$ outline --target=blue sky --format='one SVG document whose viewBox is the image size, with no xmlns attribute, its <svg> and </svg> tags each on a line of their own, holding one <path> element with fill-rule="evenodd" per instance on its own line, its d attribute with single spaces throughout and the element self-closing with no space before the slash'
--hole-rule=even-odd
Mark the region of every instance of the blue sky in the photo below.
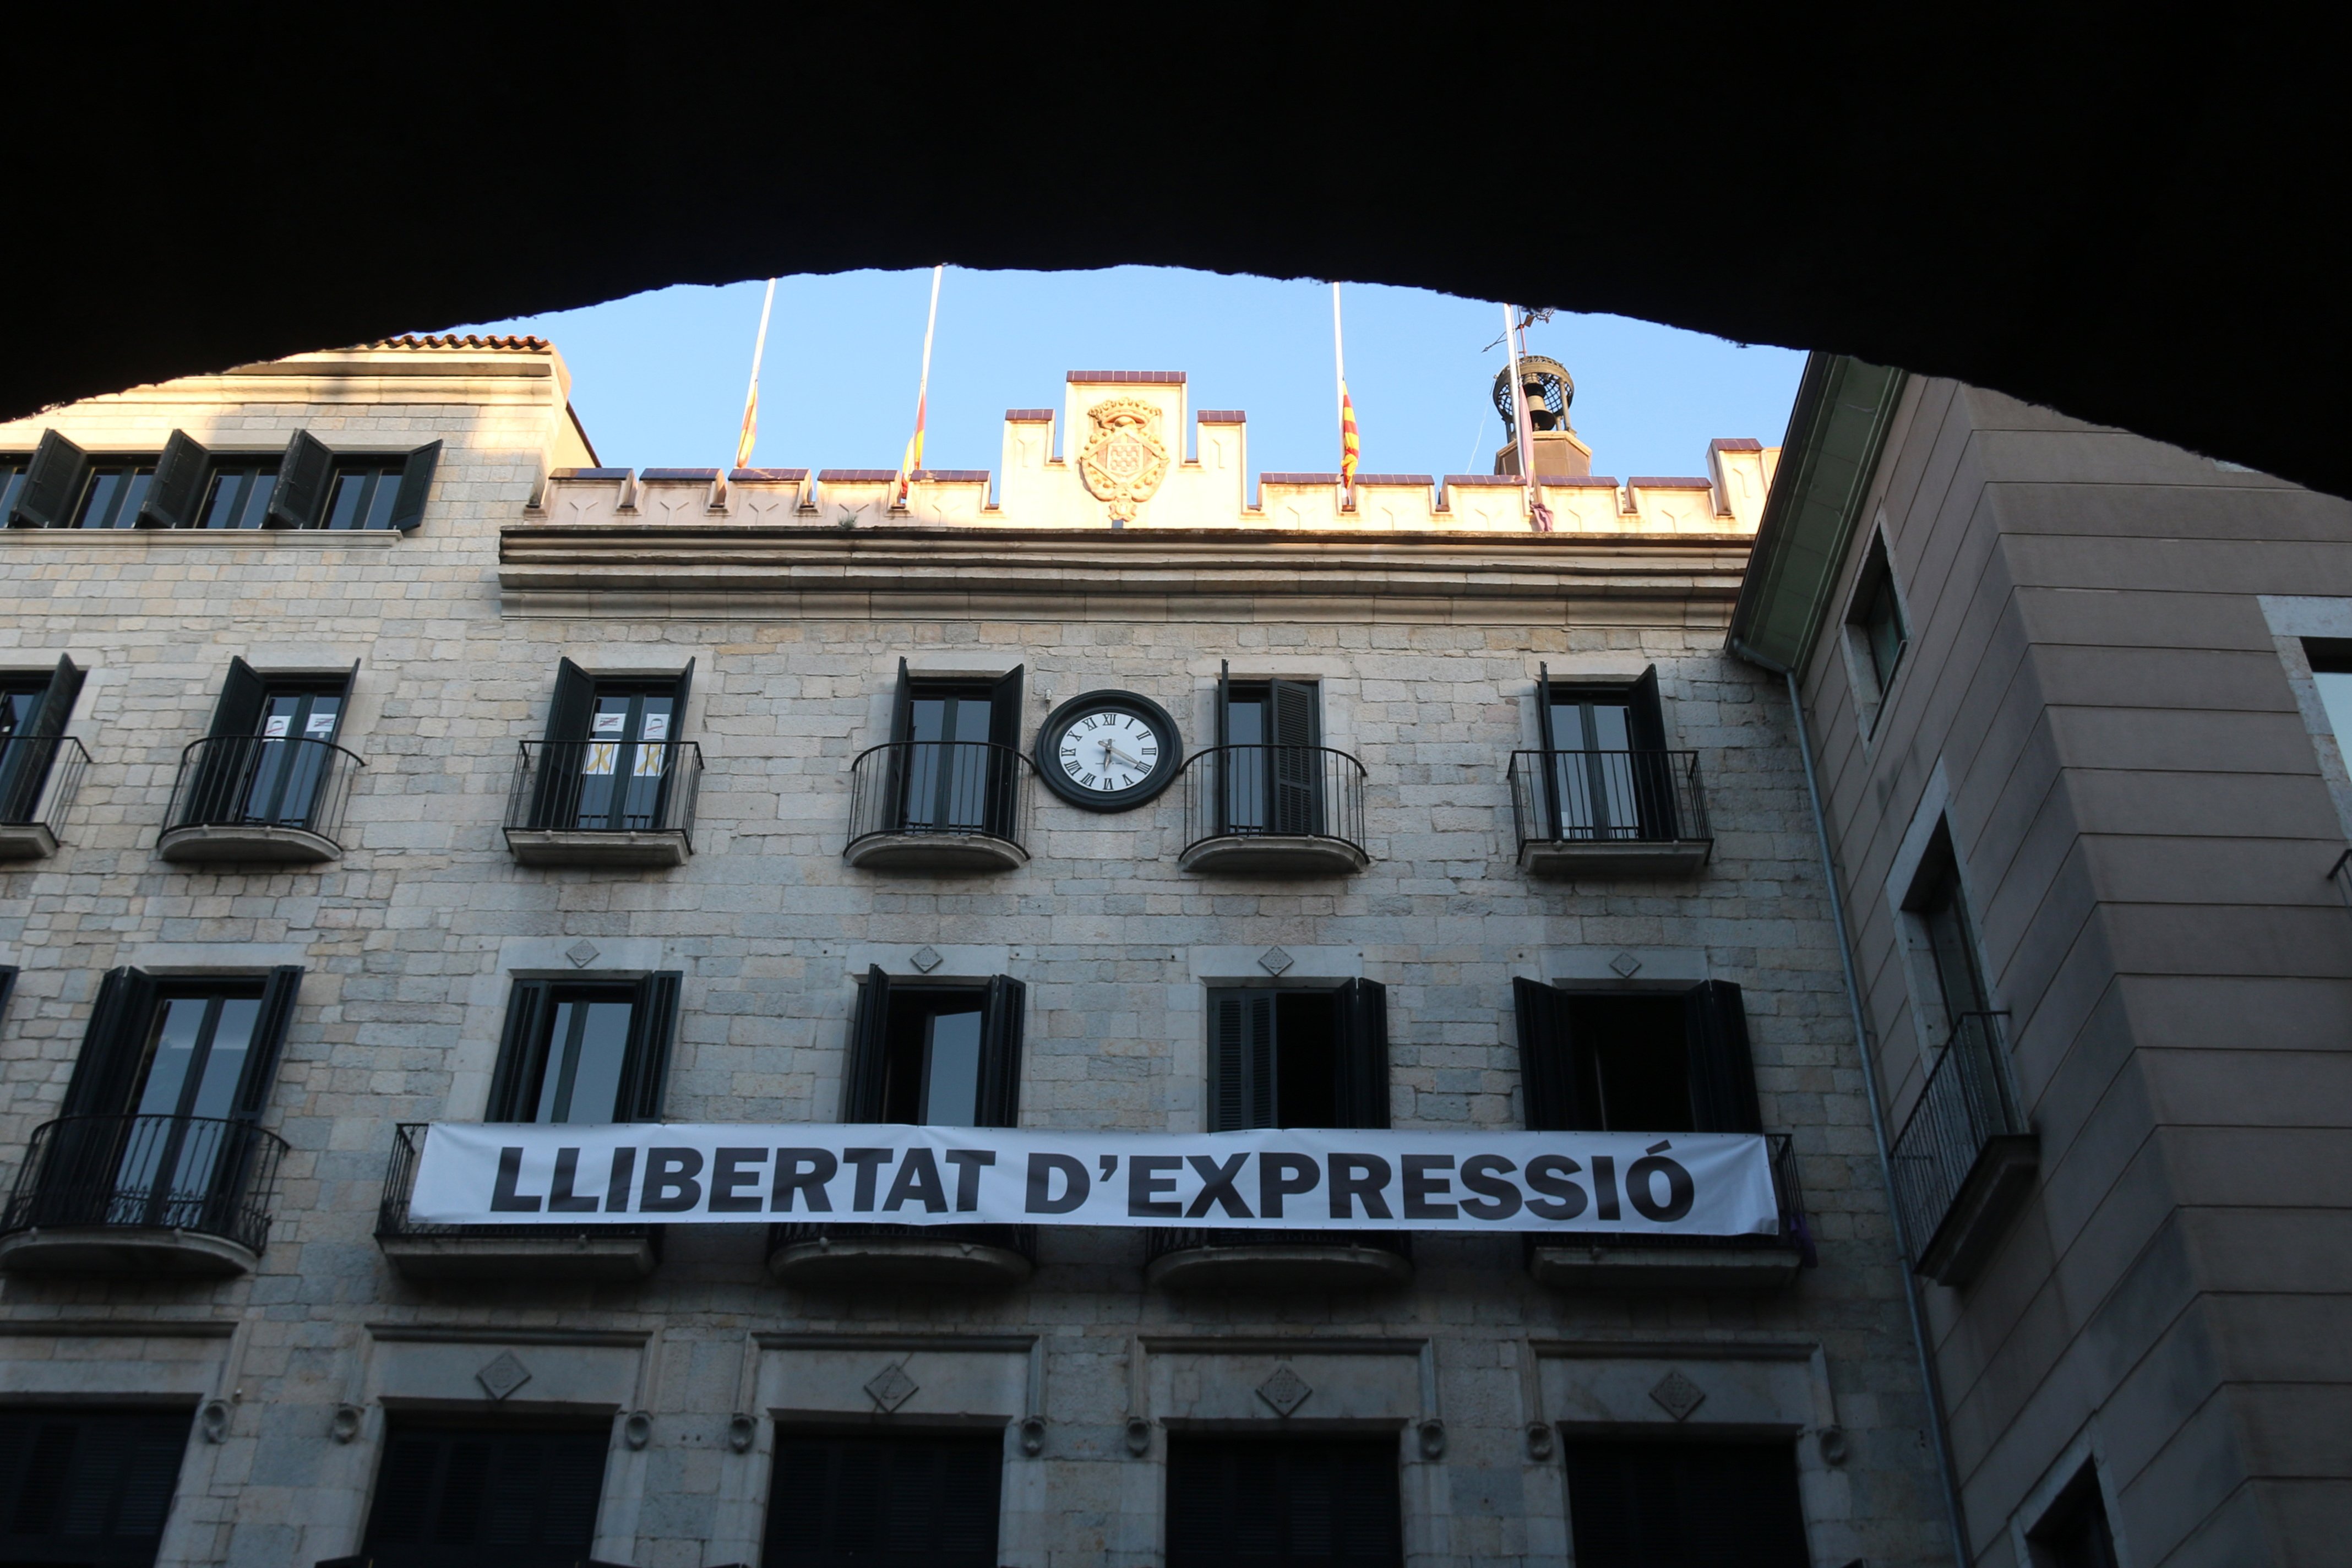
<svg viewBox="0 0 2352 1568">
<path fill-rule="evenodd" d="M 1186 370 L 1192 407 L 1247 410 L 1251 468 L 1263 472 L 1337 468 L 1329 291 L 1326 285 L 1130 266 L 1092 272 L 946 272 L 932 363 L 928 465 L 998 469 L 1005 408 L 1061 405 L 1064 374 L 1070 369 Z M 715 466 L 730 458 L 760 310 L 761 283 L 674 288 L 583 309 L 457 329 L 538 333 L 554 341 L 573 372 L 573 403 L 605 463 L 634 468 Z M 767 345 L 756 465 L 779 467 L 894 468 L 912 424 L 929 273 L 864 271 L 781 279 Z M 1792 350 L 1748 346 L 1620 317 L 1563 315 L 1531 328 L 1529 348 L 1565 362 L 1578 383 L 1572 416 L 1602 474 L 1699 475 L 1711 437 L 1781 437 L 1804 357 Z M 1348 369 L 1368 472 L 1489 472 L 1501 431 L 1486 399 L 1502 355 L 1500 307 L 1412 289 L 1349 284 L 1344 289 Z"/>
</svg>

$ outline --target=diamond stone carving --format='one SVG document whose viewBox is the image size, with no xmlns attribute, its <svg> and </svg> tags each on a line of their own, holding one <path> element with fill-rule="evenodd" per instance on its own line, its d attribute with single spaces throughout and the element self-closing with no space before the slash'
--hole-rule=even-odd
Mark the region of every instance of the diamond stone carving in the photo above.
<svg viewBox="0 0 2352 1568">
<path fill-rule="evenodd" d="M 1669 1371 L 1650 1391 L 1650 1396 L 1677 1423 L 1685 1420 L 1705 1401 L 1706 1394 L 1678 1371 Z"/>
<path fill-rule="evenodd" d="M 1271 974 L 1278 975 L 1293 964 L 1294 959 L 1282 948 L 1276 946 L 1268 949 L 1258 960 L 1259 965 Z"/>
<path fill-rule="evenodd" d="M 565 951 L 565 956 L 577 967 L 585 967 L 598 957 L 601 950 L 589 941 L 583 939 Z"/>
<path fill-rule="evenodd" d="M 928 973 L 944 962 L 942 956 L 934 949 L 927 945 L 914 952 L 909 961 L 919 973 Z"/>
<path fill-rule="evenodd" d="M 1629 952 L 1621 952 L 1611 961 L 1610 968 L 1622 979 L 1630 979 L 1643 966 L 1641 961 Z"/>
<path fill-rule="evenodd" d="M 502 1352 L 499 1355 L 478 1370 L 476 1374 L 478 1380 L 494 1401 L 501 1401 L 509 1396 L 530 1380 L 531 1373 L 511 1352 Z"/>
<path fill-rule="evenodd" d="M 1258 1386 L 1255 1393 L 1281 1415 L 1287 1417 L 1310 1396 L 1313 1391 L 1287 1363 L 1278 1365 L 1265 1382 Z"/>
<path fill-rule="evenodd" d="M 900 1363 L 891 1363 L 863 1387 L 883 1413 L 893 1413 L 919 1390 L 919 1386 L 908 1374 Z"/>
</svg>

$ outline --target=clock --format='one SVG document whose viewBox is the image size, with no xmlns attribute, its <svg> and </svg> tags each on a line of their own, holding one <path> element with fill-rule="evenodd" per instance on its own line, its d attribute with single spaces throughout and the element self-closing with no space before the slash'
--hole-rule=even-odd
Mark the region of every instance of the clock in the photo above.
<svg viewBox="0 0 2352 1568">
<path fill-rule="evenodd" d="M 1076 697 L 1057 707 L 1046 719 L 1036 739 L 1034 760 L 1047 785 L 1065 800 L 1084 809 L 1107 812 L 1129 810 L 1150 801 L 1168 787 L 1182 762 L 1181 741 L 1172 718 L 1159 704 L 1132 692 L 1099 689 Z"/>
</svg>

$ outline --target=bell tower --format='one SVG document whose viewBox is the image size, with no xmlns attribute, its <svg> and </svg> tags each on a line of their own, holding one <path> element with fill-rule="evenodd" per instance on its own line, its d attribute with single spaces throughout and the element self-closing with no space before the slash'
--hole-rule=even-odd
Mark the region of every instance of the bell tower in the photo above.
<svg viewBox="0 0 2352 1568">
<path fill-rule="evenodd" d="M 1551 357 L 1523 354 L 1518 362 L 1531 427 L 1529 443 L 1537 477 L 1584 478 L 1591 473 L 1591 450 L 1574 432 L 1569 417 L 1575 388 L 1568 369 Z M 1520 474 L 1515 404 L 1510 386 L 1510 367 L 1507 364 L 1496 376 L 1492 397 L 1503 421 L 1505 439 L 1495 458 L 1495 474 L 1517 476 Z"/>
</svg>

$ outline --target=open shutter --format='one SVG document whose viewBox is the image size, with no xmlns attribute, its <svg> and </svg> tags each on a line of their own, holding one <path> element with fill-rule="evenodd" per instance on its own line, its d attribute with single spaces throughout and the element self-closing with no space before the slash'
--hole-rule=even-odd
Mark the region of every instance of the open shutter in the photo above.
<svg viewBox="0 0 2352 1568">
<path fill-rule="evenodd" d="M 698 661 L 691 658 L 677 676 L 674 690 L 674 701 L 671 734 L 674 739 L 683 731 L 692 680 Z"/>
<path fill-rule="evenodd" d="M 207 731 L 210 736 L 251 736 L 258 733 L 266 702 L 266 684 L 261 677 L 240 657 L 233 657 Z"/>
<path fill-rule="evenodd" d="M 134 522 L 140 528 L 184 528 L 195 526 L 208 467 L 208 453 L 200 444 L 175 428 L 168 437 Z"/>
<path fill-rule="evenodd" d="M 1215 748 L 1207 783 L 1213 797 L 1214 831 L 1221 836 L 1231 829 L 1234 782 L 1242 775 L 1236 771 L 1231 751 L 1231 685 L 1228 661 L 1221 660 L 1214 697 L 1213 729 Z"/>
<path fill-rule="evenodd" d="M 83 674 L 69 658 L 60 658 L 40 701 L 24 728 L 9 742 L 0 742 L 0 822 L 15 824 L 33 821 L 56 753 L 55 739 L 61 735 L 83 682 Z"/>
<path fill-rule="evenodd" d="M 1594 1078 L 1587 1052 L 1574 1034 L 1567 994 L 1555 987 L 1515 976 L 1513 993 L 1522 1075 L 1525 1120 L 1530 1131 L 1599 1131 L 1601 1120 L 1585 1089 Z"/>
<path fill-rule="evenodd" d="M 573 742 L 588 740 L 594 699 L 594 682 L 592 677 L 569 658 L 561 658 L 559 664 L 545 735 L 548 742 Z"/>
<path fill-rule="evenodd" d="M 1387 1129 L 1390 1124 L 1389 1061 L 1385 987 L 1377 982 L 1357 979 L 1347 982 L 1337 993 L 1337 1035 L 1335 1106 L 1340 1126 L 1367 1129 Z"/>
<path fill-rule="evenodd" d="M 533 788 L 530 825 L 536 828 L 559 828 L 573 826 L 573 809 L 576 805 L 594 703 L 594 679 L 569 658 L 561 658 L 559 664 Z"/>
<path fill-rule="evenodd" d="M 1535 689 L 1540 749 L 1549 753 L 1558 750 L 1555 734 L 1551 688 L 1546 663 L 1538 665 L 1538 678 Z"/>
<path fill-rule="evenodd" d="M 1666 745 L 1657 668 L 1653 664 L 1628 689 L 1629 709 L 1627 721 L 1630 743 L 1634 750 L 1663 751 Z"/>
<path fill-rule="evenodd" d="M 102 978 L 60 1112 L 64 1116 L 120 1114 L 128 1108 L 134 1076 L 156 1000 L 154 978 L 137 968 L 123 967 L 108 972 Z"/>
<path fill-rule="evenodd" d="M 303 973 L 299 966 L 274 967 L 266 982 L 247 1059 L 234 1100 L 234 1114 L 238 1120 L 253 1121 L 266 1110 Z"/>
<path fill-rule="evenodd" d="M 305 432 L 298 431 L 291 438 L 281 459 L 277 482 L 272 490 L 264 521 L 264 526 L 299 529 L 318 526 L 323 517 L 333 476 L 333 456 L 327 447 Z"/>
<path fill-rule="evenodd" d="M 1762 1126 L 1740 988 L 1734 983 L 1708 980 L 1684 994 L 1685 1024 L 1695 1131 L 1709 1132 L 1761 1132 Z"/>
<path fill-rule="evenodd" d="M 1313 835 L 1324 832 L 1322 804 L 1322 759 L 1316 748 L 1318 743 L 1317 688 L 1310 684 L 1276 680 L 1270 682 L 1269 731 L 1272 793 L 1270 830 L 1277 834 Z"/>
<path fill-rule="evenodd" d="M 1628 738 L 1635 754 L 1630 758 L 1640 833 L 1643 839 L 1664 841 L 1679 838 L 1673 772 L 1674 760 L 1665 754 L 1665 739 L 1657 669 L 1654 664 L 1628 690 Z"/>
<path fill-rule="evenodd" d="M 19 973 L 18 967 L 14 965 L 0 965 L 0 1017 L 5 1017 L 7 1004 L 13 994 L 13 989 Z"/>
<path fill-rule="evenodd" d="M 842 1121 L 848 1123 L 877 1123 L 884 1116 L 887 1067 L 886 1035 L 890 997 L 890 982 L 879 966 L 871 966 L 859 990 L 852 1018 L 843 1079 Z"/>
<path fill-rule="evenodd" d="M 388 524 L 391 529 L 405 531 L 411 531 L 420 525 L 443 444 L 437 440 L 407 454 Z"/>
<path fill-rule="evenodd" d="M 520 1105 L 521 1085 L 531 1058 L 546 1032 L 552 1004 L 552 983 L 542 980 L 517 980 L 512 989 L 484 1120 L 490 1122 L 508 1122 L 525 1120 L 529 1108 Z"/>
<path fill-rule="evenodd" d="M 1007 841 L 1018 841 L 1017 816 L 1019 752 L 1024 716 L 1024 667 L 1017 667 L 991 686 L 990 742 L 996 749 L 988 753 L 988 770 L 984 806 L 986 833 Z"/>
<path fill-rule="evenodd" d="M 1213 1057 L 1214 1097 L 1212 1130 L 1221 1131 L 1275 1127 L 1276 1121 L 1274 1027 L 1275 993 L 1265 990 L 1232 990 L 1212 993 L 1210 1022 Z"/>
<path fill-rule="evenodd" d="M 913 767 L 913 752 L 908 743 L 911 741 L 913 717 L 910 679 L 907 660 L 898 659 L 888 731 L 888 743 L 896 749 L 883 755 L 885 796 L 880 826 L 888 832 L 904 829 L 910 773 Z"/>
<path fill-rule="evenodd" d="M 1025 985 L 1019 980 L 999 974 L 988 980 L 983 1005 L 979 1073 L 978 1126 L 1009 1128 L 1017 1127 L 1025 1007 Z"/>
<path fill-rule="evenodd" d="M 1552 693 L 1547 665 L 1539 663 L 1535 692 L 1540 754 L 1538 759 L 1544 814 L 1543 832 L 1547 838 L 1562 837 L 1561 788 Z"/>
<path fill-rule="evenodd" d="M 902 658 L 898 661 L 893 700 L 889 734 L 890 743 L 903 743 L 911 740 L 912 710 L 909 673 L 906 659 Z"/>
<path fill-rule="evenodd" d="M 45 431 L 26 468 L 25 479 L 5 523 L 9 526 L 43 528 L 70 526 L 72 509 L 79 500 L 89 466 L 86 452 L 54 430 Z"/>
<path fill-rule="evenodd" d="M 624 1121 L 657 1123 L 661 1119 L 682 986 L 681 972 L 659 972 L 640 981 L 625 1056 L 623 1079 L 616 1102 L 617 1114 Z"/>
</svg>

